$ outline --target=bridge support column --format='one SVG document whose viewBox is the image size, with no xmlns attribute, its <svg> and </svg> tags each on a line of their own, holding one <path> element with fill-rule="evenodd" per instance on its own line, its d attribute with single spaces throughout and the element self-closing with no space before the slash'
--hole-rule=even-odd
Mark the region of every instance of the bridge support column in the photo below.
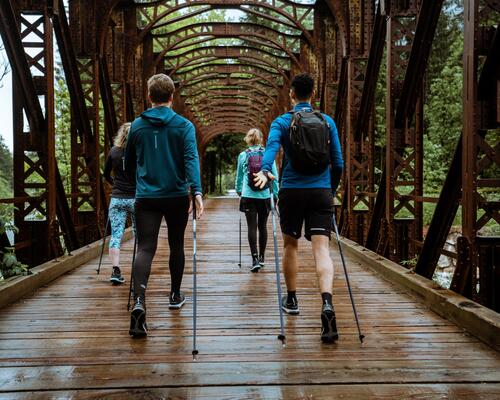
<svg viewBox="0 0 500 400">
<path fill-rule="evenodd" d="M 500 148 L 498 133 L 500 126 L 500 82 L 499 67 L 500 39 L 497 25 L 491 25 L 500 10 L 493 2 L 475 0 L 466 0 L 464 11 L 464 128 L 462 138 L 462 236 L 459 240 L 458 262 L 451 288 L 500 312 L 499 292 L 500 280 L 498 256 L 500 245 L 500 237 L 491 235 L 486 226 L 489 221 L 494 220 L 499 224 L 500 201 L 492 193 L 498 193 L 499 181 L 494 172 L 500 165 L 498 157 L 494 155 Z M 482 73 L 479 77 L 479 67 Z"/>
</svg>

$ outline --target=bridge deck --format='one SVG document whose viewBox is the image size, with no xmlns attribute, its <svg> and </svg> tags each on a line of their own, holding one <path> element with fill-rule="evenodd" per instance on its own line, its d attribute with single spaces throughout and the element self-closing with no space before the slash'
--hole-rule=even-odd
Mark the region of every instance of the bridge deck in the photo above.
<svg viewBox="0 0 500 400">
<path fill-rule="evenodd" d="M 126 307 L 128 286 L 112 287 L 107 282 L 110 266 L 105 263 L 101 276 L 95 276 L 96 260 L 64 276 L 32 296 L 5 309 L 0 316 L 0 398 L 14 399 L 55 397 L 135 399 L 177 398 L 246 399 L 305 398 L 309 399 L 412 398 L 500 398 L 500 355 L 490 348 L 427 309 L 410 295 L 383 280 L 358 262 L 348 260 L 353 285 L 366 342 L 363 347 L 359 344 L 346 286 L 337 251 L 333 251 L 336 268 L 334 298 L 341 338 L 337 345 L 322 345 L 319 340 L 319 299 L 313 263 L 305 242 L 301 243 L 301 270 L 299 285 L 300 316 L 286 318 L 288 345 L 283 349 L 276 337 L 279 330 L 271 241 L 266 269 L 257 274 L 250 274 L 246 268 L 238 269 L 238 216 L 235 199 L 217 199 L 209 202 L 206 215 L 199 225 L 199 361 L 193 362 L 191 354 L 192 301 L 180 311 L 169 311 L 166 236 L 163 230 L 148 293 L 148 321 L 150 332 L 147 340 L 131 340 L 127 334 L 129 319 Z M 188 228 L 186 277 L 183 286 L 187 295 L 191 296 L 191 236 Z M 130 260 L 132 243 L 124 246 L 123 259 Z"/>
</svg>

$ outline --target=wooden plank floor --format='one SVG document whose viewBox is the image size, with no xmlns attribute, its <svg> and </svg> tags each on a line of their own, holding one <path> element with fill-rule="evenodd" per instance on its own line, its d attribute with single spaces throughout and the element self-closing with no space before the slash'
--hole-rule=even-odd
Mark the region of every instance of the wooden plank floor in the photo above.
<svg viewBox="0 0 500 400">
<path fill-rule="evenodd" d="M 500 355 L 490 348 L 430 311 L 408 294 L 386 282 L 358 263 L 348 259 L 353 287 L 366 342 L 363 346 L 359 344 L 346 286 L 337 251 L 332 248 L 336 270 L 334 297 L 340 335 L 339 343 L 326 346 L 319 341 L 319 309 L 321 304 L 309 244 L 301 242 L 299 290 L 300 316 L 285 316 L 288 343 L 285 349 L 277 339 L 279 328 L 271 234 L 266 268 L 258 274 L 251 274 L 246 267 L 238 268 L 238 214 L 236 199 L 215 199 L 208 202 L 206 214 L 199 224 L 199 359 L 194 363 L 191 354 L 192 301 L 179 311 L 168 310 L 169 281 L 165 230 L 161 234 L 159 250 L 155 259 L 147 297 L 149 334 L 146 340 L 131 340 L 128 335 L 129 314 L 126 310 L 128 285 L 113 287 L 107 282 L 111 266 L 106 258 L 100 277 L 96 275 L 97 259 L 66 275 L 27 298 L 3 310 L 0 316 L 0 399 L 72 398 L 93 399 L 343 399 L 429 399 L 433 398 L 500 399 Z M 191 299 L 192 265 L 191 223 L 187 232 L 187 262 L 183 290 Z M 123 260 L 130 262 L 132 245 L 129 241 L 124 247 Z M 125 274 L 128 281 L 131 267 L 125 267 Z"/>
</svg>

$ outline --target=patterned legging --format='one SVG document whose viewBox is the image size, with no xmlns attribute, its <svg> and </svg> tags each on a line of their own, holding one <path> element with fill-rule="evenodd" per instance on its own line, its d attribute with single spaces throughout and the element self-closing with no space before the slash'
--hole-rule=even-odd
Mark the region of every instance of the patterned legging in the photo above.
<svg viewBox="0 0 500 400">
<path fill-rule="evenodd" d="M 135 208 L 134 210 L 135 199 L 129 199 L 111 198 L 109 209 L 109 218 L 111 226 L 111 238 L 109 244 L 109 248 L 113 248 L 120 249 L 122 239 L 126 225 L 127 215 L 131 215 L 134 230 L 135 232 Z"/>
</svg>

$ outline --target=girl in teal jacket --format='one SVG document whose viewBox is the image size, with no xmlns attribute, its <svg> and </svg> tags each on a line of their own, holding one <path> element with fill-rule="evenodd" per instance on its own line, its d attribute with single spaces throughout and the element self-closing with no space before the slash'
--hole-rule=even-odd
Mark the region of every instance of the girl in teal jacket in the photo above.
<svg viewBox="0 0 500 400">
<path fill-rule="evenodd" d="M 267 220 L 271 209 L 270 202 L 270 193 L 269 189 L 259 190 L 255 188 L 249 180 L 249 174 L 251 174 L 253 166 L 260 165 L 265 150 L 262 145 L 263 141 L 263 135 L 261 131 L 257 129 L 251 129 L 246 135 L 245 140 L 249 147 L 244 151 L 239 154 L 235 186 L 236 191 L 240 197 L 240 211 L 245 213 L 248 227 L 248 239 L 252 257 L 252 263 L 251 272 L 258 272 L 264 265 L 264 258 L 267 241 Z M 272 182 L 273 188 L 273 195 L 276 200 L 278 193 L 278 182 L 277 179 Z M 272 174 L 277 177 L 276 163 L 272 167 Z M 259 252 L 257 248 L 257 229 L 259 233 Z"/>
</svg>

